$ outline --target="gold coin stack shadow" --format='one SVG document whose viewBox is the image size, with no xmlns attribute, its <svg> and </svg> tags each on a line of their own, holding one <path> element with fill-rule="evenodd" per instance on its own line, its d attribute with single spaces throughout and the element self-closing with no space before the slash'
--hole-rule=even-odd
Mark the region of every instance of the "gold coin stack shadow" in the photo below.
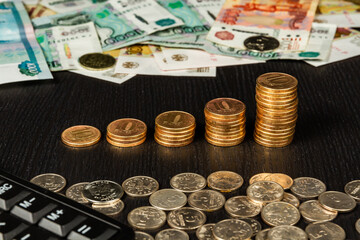
<svg viewBox="0 0 360 240">
<path fill-rule="evenodd" d="M 298 104 L 297 89 L 298 82 L 296 78 L 287 74 L 274 72 L 272 73 L 267 73 L 262 75 L 257 78 L 256 89 L 256 96 L 255 96 L 257 104 L 254 137 L 255 142 L 266 147 L 283 147 L 288 145 L 292 142 L 295 132 L 295 128 L 297 117 L 297 108 Z"/>
<path fill-rule="evenodd" d="M 157 143 L 164 146 L 169 147 L 181 147 L 189 144 L 193 141 L 195 134 L 195 129 L 196 125 L 194 116 L 186 112 L 180 111 L 169 111 L 160 114 L 156 117 L 155 122 L 155 131 L 154 138 Z"/>
<path fill-rule="evenodd" d="M 246 107 L 244 103 L 236 99 L 230 98 L 218 98 L 210 101 L 205 105 L 204 113 L 205 115 L 205 137 L 208 142 L 216 146 L 220 146 L 225 147 L 234 146 L 240 144 L 244 139 L 246 131 L 245 130 L 245 124 L 246 120 L 245 113 Z"/>
<path fill-rule="evenodd" d="M 129 118 L 125 118 L 123 119 L 119 119 L 112 122 L 107 126 L 107 134 L 106 138 L 109 143 L 115 146 L 120 147 L 131 147 L 139 145 L 143 143 L 146 139 L 147 127 L 145 123 L 137 119 Z"/>
</svg>

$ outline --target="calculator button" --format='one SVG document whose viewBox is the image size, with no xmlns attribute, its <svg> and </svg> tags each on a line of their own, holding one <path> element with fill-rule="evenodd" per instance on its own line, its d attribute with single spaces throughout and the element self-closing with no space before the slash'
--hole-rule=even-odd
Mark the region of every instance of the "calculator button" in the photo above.
<svg viewBox="0 0 360 240">
<path fill-rule="evenodd" d="M 56 208 L 46 215 L 40 220 L 39 225 L 40 226 L 47 230 L 56 234 L 63 237 L 67 235 L 72 229 L 78 225 L 78 224 L 86 219 L 85 217 L 77 214 L 78 213 L 69 208 L 65 207 L 58 207 Z"/>
<path fill-rule="evenodd" d="M 22 231 L 26 228 L 27 228 L 27 225 L 23 223 L 19 220 L 12 216 L 6 213 L 1 213 L 0 216 L 0 240 L 12 240 L 14 236 L 21 232 Z"/>
<path fill-rule="evenodd" d="M 33 224 L 38 222 L 44 215 L 48 213 L 56 207 L 57 206 L 53 203 L 52 203 L 47 199 L 37 194 L 33 193 L 32 193 L 22 200 L 15 205 L 11 211 L 11 213 L 28 222 Z"/>
<path fill-rule="evenodd" d="M 67 239 L 70 240 L 106 240 L 113 236 L 116 232 L 116 230 L 98 222 L 93 219 L 86 219 L 88 220 L 84 221 L 79 225 L 71 231 Z"/>
<path fill-rule="evenodd" d="M 61 238 L 57 237 L 49 232 L 42 229 L 36 226 L 31 226 L 31 227 L 26 229 L 22 232 L 13 238 L 13 240 L 61 240 L 59 239 Z"/>
<path fill-rule="evenodd" d="M 29 192 L 25 191 L 19 186 L 10 182 L 6 181 L 4 181 L 4 182 L 0 184 L 0 208 L 7 211 L 16 203 L 21 200 L 25 197 L 30 194 Z"/>
</svg>

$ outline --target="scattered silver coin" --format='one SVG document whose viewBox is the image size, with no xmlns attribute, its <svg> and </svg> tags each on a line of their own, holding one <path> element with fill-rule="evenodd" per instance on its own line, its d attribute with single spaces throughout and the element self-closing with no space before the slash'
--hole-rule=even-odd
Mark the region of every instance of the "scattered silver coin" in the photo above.
<svg viewBox="0 0 360 240">
<path fill-rule="evenodd" d="M 277 226 L 269 230 L 268 235 L 268 239 L 271 240 L 308 240 L 308 237 L 306 233 L 301 228 L 294 226 L 287 225 L 283 225 L 281 226 Z"/>
<path fill-rule="evenodd" d="M 65 194 L 66 196 L 67 197 L 79 203 L 86 204 L 90 202 L 84 198 L 82 194 L 84 187 L 90 182 L 81 182 L 83 183 L 78 183 L 71 186 L 67 189 Z"/>
<path fill-rule="evenodd" d="M 262 230 L 256 235 L 255 240 L 269 240 L 268 235 L 270 228 Z"/>
<path fill-rule="evenodd" d="M 206 216 L 202 211 L 189 207 L 184 207 L 179 209 L 171 211 L 168 215 L 167 218 L 167 222 L 170 227 L 182 230 L 193 230 L 198 228 L 206 222 Z"/>
<path fill-rule="evenodd" d="M 133 227 L 137 229 L 146 230 L 153 230 L 157 229 L 161 227 L 165 224 L 166 220 L 166 213 L 163 211 L 154 207 L 150 206 L 145 206 L 137 208 L 133 209 L 128 215 L 127 218 L 129 224 Z"/>
<path fill-rule="evenodd" d="M 154 178 L 146 176 L 136 176 L 126 179 L 122 184 L 122 186 L 127 195 L 134 197 L 142 197 L 151 195 L 153 193 L 159 189 L 159 184 Z"/>
<path fill-rule="evenodd" d="M 281 173 L 259 173 L 250 178 L 249 183 L 250 185 L 256 182 L 261 181 L 272 181 L 277 183 L 281 185 L 285 190 L 290 189 L 290 188 L 293 184 L 293 179 L 289 176 L 285 174 Z"/>
<path fill-rule="evenodd" d="M 326 191 L 326 185 L 321 181 L 315 178 L 307 177 L 300 177 L 295 179 L 294 178 L 294 183 L 290 189 L 293 194 L 298 197 L 302 199 L 312 199 L 317 197 L 322 193 Z"/>
<path fill-rule="evenodd" d="M 300 205 L 299 210 L 301 214 L 304 219 L 310 222 L 320 222 L 331 221 L 337 217 L 338 213 L 337 211 L 330 211 L 324 208 L 319 204 L 318 200 L 309 200 L 305 202 L 304 202 Z"/>
<path fill-rule="evenodd" d="M 292 194 L 285 192 L 284 193 L 282 201 L 285 202 L 289 203 L 298 208 L 300 206 L 300 202 L 298 198 Z"/>
<path fill-rule="evenodd" d="M 211 224 L 205 224 L 198 228 L 196 232 L 196 237 L 197 235 L 198 240 L 214 240 L 215 238 L 213 236 L 213 227 L 216 225 L 213 223 L 209 223 Z"/>
<path fill-rule="evenodd" d="M 353 198 L 346 194 L 342 192 L 334 191 L 328 191 L 321 194 L 320 195 L 318 199 L 320 204 L 326 209 L 330 210 L 331 211 L 345 212 L 349 212 L 353 210 L 356 206 L 356 202 Z"/>
<path fill-rule="evenodd" d="M 240 220 L 242 220 L 248 223 L 251 227 L 253 232 L 252 237 L 256 236 L 260 231 L 261 231 L 262 227 L 260 222 L 254 219 L 250 218 L 243 218 Z"/>
<path fill-rule="evenodd" d="M 58 174 L 50 173 L 46 173 L 34 177 L 29 181 L 44 188 L 54 192 L 59 192 L 63 190 L 65 188 L 66 184 L 66 179 L 62 176 Z"/>
<path fill-rule="evenodd" d="M 207 181 L 209 187 L 215 190 L 218 190 L 222 192 L 230 192 L 235 190 L 241 187 L 242 186 L 244 181 L 242 177 L 238 174 L 234 172 L 230 171 L 218 171 L 213 173 L 208 176 Z"/>
<path fill-rule="evenodd" d="M 115 202 L 110 203 L 112 204 L 94 203 L 92 204 L 92 208 L 97 211 L 109 216 L 114 216 L 120 213 L 124 208 L 124 202 L 121 200 L 119 199 Z"/>
<path fill-rule="evenodd" d="M 155 239 L 156 240 L 189 240 L 189 235 L 185 232 L 181 230 L 177 229 L 164 229 L 156 234 Z"/>
<path fill-rule="evenodd" d="M 355 226 L 355 227 L 358 233 L 360 234 L 360 218 L 356 221 Z"/>
<path fill-rule="evenodd" d="M 345 231 L 338 225 L 334 223 L 330 222 L 324 222 L 322 223 L 312 223 L 308 225 L 305 229 L 306 233 L 307 233 L 310 240 L 344 240 L 346 237 Z"/>
<path fill-rule="evenodd" d="M 282 200 L 284 192 L 284 189 L 277 183 L 270 181 L 260 181 L 254 183 L 247 188 L 247 195 L 249 198 L 251 200 L 258 203 L 268 203 Z"/>
<path fill-rule="evenodd" d="M 215 211 L 220 209 L 224 206 L 225 202 L 226 199 L 225 199 L 224 195 L 219 192 L 212 190 L 201 190 L 191 194 L 188 198 L 188 203 L 191 207 L 204 211 L 210 212 Z"/>
<path fill-rule="evenodd" d="M 355 200 L 359 202 L 360 200 L 360 180 L 355 180 L 346 184 L 344 190 L 345 188 L 345 193 L 349 195 Z"/>
<path fill-rule="evenodd" d="M 106 180 L 98 180 L 92 182 L 85 186 L 83 191 L 82 193 L 84 198 L 93 203 L 106 203 L 111 204 L 109 203 L 115 202 L 123 196 L 124 192 L 122 187 L 117 183 L 112 181 Z"/>
<path fill-rule="evenodd" d="M 231 198 L 230 198 L 226 201 L 225 205 L 225 209 L 228 214 L 233 217 L 245 218 L 254 217 L 258 215 L 261 211 L 262 207 L 262 205 L 251 201 L 247 196 L 236 196 Z"/>
<path fill-rule="evenodd" d="M 202 176 L 198 174 L 194 173 L 186 172 L 188 173 L 182 173 L 178 174 L 171 178 L 170 183 L 171 187 L 180 191 L 185 192 L 195 192 L 200 190 L 206 187 L 206 179 Z"/>
<path fill-rule="evenodd" d="M 247 240 L 251 238 L 252 234 L 252 229 L 250 225 L 246 222 L 242 220 L 236 219 L 225 219 L 215 224 L 214 228 L 213 229 L 213 234 L 216 240 L 227 240 L 231 239 L 242 240 Z"/>
<path fill-rule="evenodd" d="M 162 189 L 155 192 L 150 196 L 149 201 L 151 205 L 159 209 L 169 211 L 173 210 L 178 209 L 186 205 L 187 201 L 187 197 L 184 193 L 174 189 Z"/>
<path fill-rule="evenodd" d="M 143 232 L 139 231 L 135 231 L 135 239 L 133 240 L 154 240 L 154 239 L 150 234 Z"/>
<path fill-rule="evenodd" d="M 265 223 L 271 226 L 290 225 L 294 225 L 299 221 L 301 216 L 299 211 L 296 207 L 289 203 L 283 202 L 272 202 L 263 207 L 262 211 L 261 212 L 261 216 L 262 218 Z"/>
</svg>

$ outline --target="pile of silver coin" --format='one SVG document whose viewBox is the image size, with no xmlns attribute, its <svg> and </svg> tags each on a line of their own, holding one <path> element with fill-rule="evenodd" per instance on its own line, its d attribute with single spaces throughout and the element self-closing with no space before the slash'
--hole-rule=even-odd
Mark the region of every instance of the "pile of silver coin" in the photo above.
<svg viewBox="0 0 360 240">
<path fill-rule="evenodd" d="M 127 217 L 128 224 L 135 229 L 136 239 L 147 240 L 154 239 L 148 232 L 153 232 L 167 224 L 170 228 L 158 231 L 154 240 L 163 240 L 167 239 L 186 240 L 190 238 L 187 232 L 196 231 L 197 239 L 204 240 L 225 240 L 229 239 L 244 240 L 255 238 L 255 240 L 305 240 L 310 239 L 345 240 L 347 234 L 340 226 L 332 222 L 339 214 L 352 211 L 360 201 L 360 180 L 354 180 L 345 185 L 345 192 L 331 191 L 326 191 L 326 185 L 318 179 L 309 177 L 301 177 L 294 179 L 283 173 L 260 173 L 250 178 L 248 187 L 244 196 L 234 196 L 227 199 L 223 193 L 232 192 L 240 188 L 244 182 L 243 178 L 237 173 L 230 171 L 218 171 L 209 175 L 207 179 L 196 173 L 181 173 L 172 177 L 170 181 L 171 188 L 159 189 L 159 184 L 154 178 L 147 176 L 137 176 L 126 179 L 121 185 L 113 181 L 103 180 L 75 184 L 66 190 L 66 196 L 80 203 L 89 204 L 94 209 L 110 216 L 121 214 L 125 204 L 121 199 L 124 193 L 132 197 L 149 197 L 149 205 L 136 208 L 131 210 Z M 32 182 L 55 192 L 59 192 L 63 190 L 66 184 L 65 178 L 56 174 L 43 174 L 31 179 Z M 217 211 L 224 208 L 230 217 L 215 223 L 207 223 L 206 212 Z M 300 221 L 301 216 L 308 224 L 304 230 L 295 226 Z M 270 228 L 262 229 L 261 223 L 253 217 L 259 216 Z M 360 218 L 354 225 L 360 235 Z"/>
</svg>

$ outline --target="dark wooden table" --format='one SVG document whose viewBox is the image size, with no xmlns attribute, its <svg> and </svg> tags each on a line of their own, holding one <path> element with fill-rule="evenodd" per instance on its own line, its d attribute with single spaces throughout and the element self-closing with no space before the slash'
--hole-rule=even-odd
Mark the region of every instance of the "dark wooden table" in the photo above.
<svg viewBox="0 0 360 240">
<path fill-rule="evenodd" d="M 218 68 L 216 78 L 138 76 L 120 85 L 67 72 L 54 73 L 54 80 L 28 82 L 0 85 L 0 168 L 27 180 L 38 174 L 52 172 L 63 175 L 68 181 L 68 186 L 83 181 L 107 179 L 122 183 L 126 178 L 137 175 L 147 175 L 158 179 L 161 188 L 170 188 L 169 179 L 176 174 L 183 172 L 195 172 L 207 177 L 210 173 L 220 170 L 232 170 L 243 176 L 246 182 L 240 189 L 225 196 L 245 195 L 249 178 L 259 172 L 284 172 L 294 178 L 305 176 L 315 177 L 326 183 L 328 190 L 343 191 L 345 184 L 360 177 L 360 56 L 345 61 L 316 68 L 299 61 L 274 61 L 262 64 Z M 291 145 L 283 148 L 266 148 L 255 143 L 252 136 L 254 130 L 255 112 L 255 83 L 257 76 L 272 71 L 289 73 L 298 79 L 299 113 L 294 141 Z M 237 146 L 226 148 L 216 147 L 207 143 L 204 137 L 204 117 L 203 110 L 207 101 L 219 97 L 233 97 L 246 103 L 246 126 L 247 134 L 243 143 Z M 197 125 L 195 142 L 185 147 L 177 148 L 169 148 L 158 145 L 153 138 L 155 116 L 167 110 L 183 110 L 195 115 Z M 139 118 L 148 125 L 147 139 L 142 145 L 131 148 L 118 148 L 107 143 L 105 139 L 106 127 L 111 121 L 126 117 Z M 77 149 L 65 146 L 59 137 L 64 129 L 77 124 L 87 124 L 99 128 L 103 135 L 101 141 L 92 147 Z M 360 216 L 360 209 L 358 205 L 353 212 L 339 215 L 334 221 L 343 227 L 347 234 L 347 239 L 360 239 L 360 235 L 355 230 L 354 223 Z M 148 198 L 132 198 L 126 195 L 123 200 L 127 206 L 117 219 L 124 223 L 129 211 L 136 207 L 149 205 Z M 215 222 L 228 217 L 223 209 L 212 213 L 207 213 L 208 222 Z M 305 228 L 305 222 L 301 221 L 298 226 Z M 195 240 L 195 234 L 190 232 L 191 237 Z"/>
</svg>

